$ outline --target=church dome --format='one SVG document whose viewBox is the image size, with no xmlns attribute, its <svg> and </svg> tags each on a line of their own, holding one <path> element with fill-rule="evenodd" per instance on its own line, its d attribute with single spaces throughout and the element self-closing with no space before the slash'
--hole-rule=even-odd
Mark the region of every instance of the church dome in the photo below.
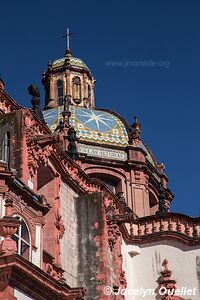
<svg viewBox="0 0 200 300">
<path fill-rule="evenodd" d="M 69 125 L 75 129 L 79 144 L 79 150 L 84 148 L 93 149 L 93 155 L 95 156 L 96 151 L 102 151 L 102 153 L 110 150 L 109 155 L 113 155 L 113 158 L 120 153 L 120 158 L 122 157 L 124 161 L 128 159 L 128 154 L 127 145 L 133 147 L 135 151 L 139 148 L 143 150 L 146 158 L 146 162 L 150 163 L 153 167 L 157 168 L 157 164 L 151 151 L 143 142 L 140 137 L 140 124 L 137 122 L 130 126 L 122 117 L 113 111 L 95 108 L 95 101 L 94 92 L 95 80 L 87 66 L 82 59 L 73 56 L 68 47 L 64 56 L 48 64 L 48 68 L 44 75 L 43 82 L 45 89 L 45 110 L 43 110 L 44 119 L 47 125 L 54 134 L 61 128 L 63 119 L 64 99 L 68 99 L 70 114 L 69 121 Z M 139 134 L 137 139 L 137 143 L 134 143 L 134 131 Z"/>
<path fill-rule="evenodd" d="M 69 58 L 69 66 L 70 66 L 76 69 L 76 68 L 79 69 L 83 69 L 89 71 L 91 70 L 87 67 L 87 66 L 83 61 L 82 59 L 74 57 L 70 55 Z M 61 67 L 65 64 L 66 60 L 66 57 L 62 57 L 64 58 L 56 59 L 56 60 L 52 62 L 52 69 L 60 68 Z"/>
<path fill-rule="evenodd" d="M 116 146 L 124 148 L 129 145 L 129 136 L 126 122 L 114 113 L 113 112 L 96 109 L 90 109 L 82 107 L 71 105 L 70 108 L 71 115 L 69 120 L 70 126 L 74 127 L 76 131 L 79 142 L 86 142 L 98 145 L 99 146 Z M 62 111 L 63 113 L 63 106 L 59 106 L 54 108 L 42 111 L 47 125 L 52 132 L 56 132 L 59 125 L 59 122 L 63 120 Z M 151 151 L 147 145 L 141 140 L 140 140 L 137 146 L 143 150 L 146 154 L 146 159 L 152 166 L 156 167 L 157 163 Z"/>
<path fill-rule="evenodd" d="M 89 142 L 101 145 L 111 145 L 125 147 L 129 144 L 129 138 L 127 130 L 124 124 L 121 119 L 114 114 L 106 111 L 95 109 L 90 109 L 82 107 L 74 106 L 70 106 L 71 113 L 70 120 L 70 125 L 74 127 L 77 133 L 77 137 L 78 137 L 80 141 Z M 46 122 L 51 131 L 54 132 L 58 126 L 60 121 L 62 121 L 62 117 L 63 105 L 55 108 L 42 111 Z"/>
</svg>

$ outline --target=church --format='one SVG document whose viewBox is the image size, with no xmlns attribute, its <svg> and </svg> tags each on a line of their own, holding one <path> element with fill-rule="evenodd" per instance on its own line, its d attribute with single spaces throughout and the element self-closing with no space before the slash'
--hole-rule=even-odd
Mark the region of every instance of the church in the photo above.
<svg viewBox="0 0 200 300">
<path fill-rule="evenodd" d="M 47 68 L 42 75 L 42 82 L 45 93 L 45 106 L 41 109 L 39 89 L 32 83 L 28 88 L 32 109 L 24 107 L 11 98 L 2 79 L 0 79 L 0 275 L 0 300 L 100 300 L 119 299 L 136 300 L 142 299 L 153 300 L 200 300 L 200 217 L 193 218 L 189 216 L 169 211 L 174 194 L 169 188 L 164 164 L 157 161 L 149 147 L 141 138 L 141 125 L 137 116 L 130 125 L 119 113 L 106 109 L 98 109 L 95 104 L 95 79 L 91 71 L 82 59 L 74 57 L 68 45 L 63 57 L 48 63 Z"/>
</svg>

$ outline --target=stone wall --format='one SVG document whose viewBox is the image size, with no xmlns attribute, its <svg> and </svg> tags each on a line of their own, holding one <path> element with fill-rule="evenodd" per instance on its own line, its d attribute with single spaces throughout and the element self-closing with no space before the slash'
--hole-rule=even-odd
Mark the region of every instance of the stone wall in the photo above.
<svg viewBox="0 0 200 300">
<path fill-rule="evenodd" d="M 79 197 L 77 203 L 78 229 L 78 246 L 80 255 L 79 258 L 79 278 L 78 285 L 86 287 L 87 291 L 85 300 L 109 300 L 114 299 L 112 295 L 107 295 L 104 290 L 107 285 L 113 288 L 119 285 L 119 280 L 117 280 L 121 273 L 121 268 L 119 267 L 121 258 L 118 251 L 111 252 L 111 249 L 109 243 L 109 236 L 106 215 L 106 211 L 104 203 L 104 199 L 101 193 L 92 193 L 94 194 L 84 195 Z M 122 297 L 117 297 L 118 300 L 125 299 Z M 118 246 L 116 242 L 116 246 Z"/>
<path fill-rule="evenodd" d="M 65 271 L 64 275 L 67 284 L 73 287 L 77 286 L 78 266 L 78 257 L 77 234 L 77 219 L 75 209 L 75 203 L 77 200 L 77 195 L 68 185 L 61 181 L 60 200 L 60 211 L 64 224 L 65 228 L 65 232 L 63 237 L 61 240 L 61 263 L 62 267 Z"/>
</svg>

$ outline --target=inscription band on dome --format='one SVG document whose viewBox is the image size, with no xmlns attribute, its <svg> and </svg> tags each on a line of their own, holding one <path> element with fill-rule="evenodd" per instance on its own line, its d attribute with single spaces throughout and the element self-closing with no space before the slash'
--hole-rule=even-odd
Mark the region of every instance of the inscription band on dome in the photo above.
<svg viewBox="0 0 200 300">
<path fill-rule="evenodd" d="M 102 147 L 87 145 L 83 144 L 79 144 L 78 147 L 78 152 L 82 154 L 86 154 L 86 155 L 95 157 L 111 159 L 125 161 L 127 160 L 127 155 L 124 151 L 120 150 L 116 150 L 108 148 L 108 149 Z"/>
</svg>

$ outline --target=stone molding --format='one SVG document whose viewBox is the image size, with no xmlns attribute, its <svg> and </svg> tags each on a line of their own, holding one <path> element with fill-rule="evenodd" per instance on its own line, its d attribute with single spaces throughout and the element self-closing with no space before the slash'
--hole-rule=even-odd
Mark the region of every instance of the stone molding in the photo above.
<svg viewBox="0 0 200 300">
<path fill-rule="evenodd" d="M 188 216 L 182 214 L 176 213 L 167 213 L 159 216 L 154 215 L 141 218 L 137 218 L 132 214 L 128 214 L 122 215 L 118 214 L 110 216 L 110 221 L 117 223 L 120 227 L 123 237 L 127 244 L 142 244 L 152 242 L 150 241 L 163 240 L 164 238 L 171 239 L 175 239 L 180 241 L 191 246 L 200 244 L 200 218 L 192 218 Z"/>
<path fill-rule="evenodd" d="M 12 286 L 16 286 L 22 292 L 38 300 L 55 299 L 69 300 L 68 299 L 80 300 L 84 299 L 85 292 L 85 288 L 71 288 L 66 284 L 62 281 L 58 281 L 36 266 L 22 257 L 17 254 L 11 254 L 13 255 L 0 256 L 0 268 L 1 278 L 5 283 L 4 287 L 1 291 L 1 294 L 8 287 Z M 11 300 L 16 298 L 6 298 L 7 300 Z"/>
</svg>

